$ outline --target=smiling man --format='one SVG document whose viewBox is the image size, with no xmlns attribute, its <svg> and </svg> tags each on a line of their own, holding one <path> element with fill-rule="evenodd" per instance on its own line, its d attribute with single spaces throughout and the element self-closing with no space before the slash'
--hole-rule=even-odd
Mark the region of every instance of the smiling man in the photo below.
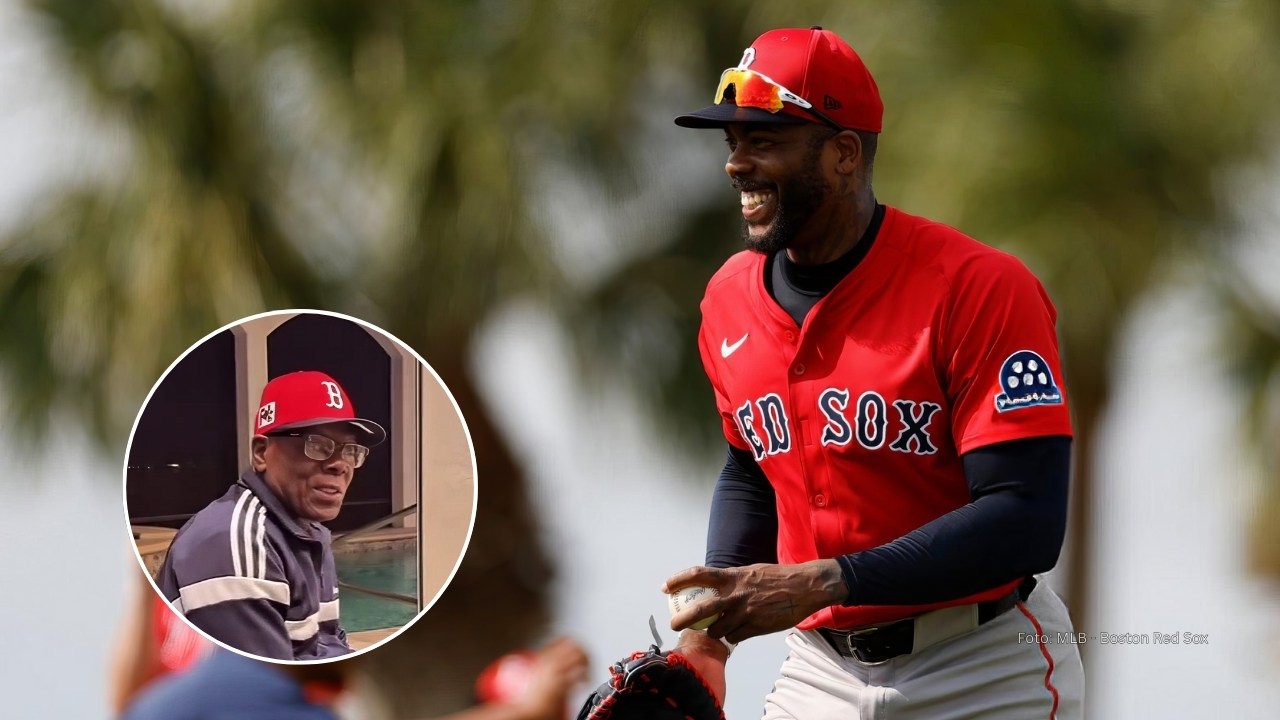
<svg viewBox="0 0 1280 720">
<path fill-rule="evenodd" d="M 1056 564 L 1065 532 L 1072 427 L 1062 383 L 1053 305 L 1039 282 L 1020 261 L 944 225 L 879 203 L 871 185 L 884 107 L 876 83 L 857 53 L 836 34 L 818 27 L 767 31 L 721 76 L 714 105 L 676 118 L 680 126 L 722 130 L 729 151 L 725 171 L 741 199 L 745 251 L 730 258 L 709 282 L 703 301 L 699 346 L 728 444 L 727 458 L 712 498 L 705 565 L 673 574 L 663 590 L 710 585 L 720 592 L 672 616 L 672 629 L 684 630 L 679 647 L 722 699 L 725 661 L 733 642 L 788 629 L 789 655 L 765 704 L 764 718 L 1080 718 L 1084 675 L 1072 635 L 1069 613 L 1053 591 L 1035 577 Z M 687 628 L 716 615 L 705 633 Z"/>
<path fill-rule="evenodd" d="M 333 378 L 318 371 L 300 371 L 277 377 L 266 385 L 256 417 L 249 469 L 225 494 L 192 517 L 176 535 L 157 578 L 157 586 L 178 612 L 207 634 L 231 647 L 264 658 L 287 660 L 319 660 L 352 652 L 339 622 L 337 579 L 328 530 L 322 523 L 337 517 L 356 469 L 363 465 L 370 448 L 386 440 L 385 430 L 373 421 L 358 418 L 347 394 Z"/>
</svg>

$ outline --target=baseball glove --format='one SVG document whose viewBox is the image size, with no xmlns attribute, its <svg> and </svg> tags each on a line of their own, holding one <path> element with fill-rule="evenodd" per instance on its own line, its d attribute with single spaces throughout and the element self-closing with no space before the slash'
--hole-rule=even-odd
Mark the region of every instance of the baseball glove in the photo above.
<svg viewBox="0 0 1280 720">
<path fill-rule="evenodd" d="M 726 720 L 723 711 L 713 692 L 700 674 L 681 653 L 673 651 L 663 652 L 657 642 L 646 651 L 637 652 L 615 663 L 610 669 L 611 677 L 589 696 L 577 716 L 577 720 Z M 651 617 L 650 623 L 656 639 L 657 634 Z"/>
</svg>

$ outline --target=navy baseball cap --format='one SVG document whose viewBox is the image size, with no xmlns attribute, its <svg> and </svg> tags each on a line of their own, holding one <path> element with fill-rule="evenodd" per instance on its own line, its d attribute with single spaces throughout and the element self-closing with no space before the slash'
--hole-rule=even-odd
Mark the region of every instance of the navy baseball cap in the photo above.
<svg viewBox="0 0 1280 720">
<path fill-rule="evenodd" d="M 796 123 L 822 122 L 838 129 L 851 129 L 879 133 L 882 127 L 883 104 L 873 77 L 859 56 L 834 32 L 816 26 L 806 29 L 779 29 L 764 33 L 745 51 L 738 65 L 723 71 L 713 105 L 675 118 L 676 125 L 691 128 L 719 128 L 737 122 Z"/>
</svg>

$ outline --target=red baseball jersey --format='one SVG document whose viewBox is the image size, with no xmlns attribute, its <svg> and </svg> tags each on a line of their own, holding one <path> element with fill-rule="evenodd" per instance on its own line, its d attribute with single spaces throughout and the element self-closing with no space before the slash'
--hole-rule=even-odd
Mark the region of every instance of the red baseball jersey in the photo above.
<svg viewBox="0 0 1280 720">
<path fill-rule="evenodd" d="M 799 563 L 869 549 L 889 542 L 971 501 L 959 455 L 986 445 L 1025 437 L 1072 434 L 1055 333 L 1056 312 L 1041 284 L 1017 258 L 984 245 L 947 226 L 887 207 L 883 223 L 866 258 L 809 312 L 801 328 L 769 295 L 764 284 L 765 256 L 747 250 L 734 256 L 712 277 L 703 300 L 699 342 L 704 368 L 713 386 L 726 437 L 733 446 L 751 451 L 776 492 L 779 563 Z M 895 620 L 938 608 L 998 598 L 1012 590 L 1016 582 L 950 602 L 918 606 L 837 606 L 821 610 L 797 626 L 846 629 Z"/>
</svg>

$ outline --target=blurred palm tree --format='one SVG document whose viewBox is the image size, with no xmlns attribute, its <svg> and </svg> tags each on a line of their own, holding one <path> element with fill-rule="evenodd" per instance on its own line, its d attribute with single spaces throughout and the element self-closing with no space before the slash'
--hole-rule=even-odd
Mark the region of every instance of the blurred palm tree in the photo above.
<svg viewBox="0 0 1280 720">
<path fill-rule="evenodd" d="M 420 350 L 447 383 L 467 417 L 484 486 L 467 559 L 433 612 L 375 658 L 374 676 L 393 687 L 398 712 L 445 711 L 468 703 L 473 678 L 492 657 L 536 639 L 546 619 L 545 596 L 550 569 L 525 497 L 522 471 L 479 397 L 468 361 L 471 335 L 498 300 L 555 287 L 558 279 L 530 219 L 522 147 L 550 128 L 592 149 L 591 158 L 607 164 L 620 109 L 606 101 L 620 60 L 581 66 L 582 54 L 599 41 L 624 50 L 633 44 L 638 7 L 620 7 L 603 22 L 586 4 L 544 3 L 538 12 L 492 17 L 497 8 L 469 2 L 232 2 L 211 6 L 139 0 L 112 0 L 87 7 L 73 0 L 31 0 L 30 8 L 89 109 L 104 127 L 103 141 L 118 143 L 127 163 L 65 187 L 4 242 L 0 265 L 0 308 L 5 318 L 0 359 L 8 396 L 36 435 L 59 409 L 83 419 L 107 449 L 121 448 L 134 412 L 154 378 L 189 344 L 220 324 L 269 308 L 310 307 L 352 312 L 377 322 Z"/>
<path fill-rule="evenodd" d="M 1250 537 L 1251 566 L 1259 575 L 1280 580 L 1280 511 L 1280 418 L 1280 308 L 1276 307 L 1275 285 L 1271 286 L 1271 299 L 1239 275 L 1226 273 L 1218 287 L 1219 295 L 1228 311 L 1227 316 L 1229 335 L 1233 348 L 1232 369 L 1239 386 L 1250 389 L 1245 414 L 1250 432 L 1243 434 L 1261 450 L 1263 486 L 1258 488 Z"/>
<path fill-rule="evenodd" d="M 673 148 L 669 116 L 709 97 L 717 72 L 768 26 L 822 24 L 852 40 L 876 72 L 888 109 L 876 180 L 882 200 L 945 221 L 1026 258 L 1056 298 L 1079 435 L 1070 583 L 1077 613 L 1083 612 L 1093 446 L 1110 394 L 1110 350 L 1135 299 L 1165 279 L 1170 260 L 1192 253 L 1211 264 L 1230 237 L 1216 179 L 1258 159 L 1278 110 L 1269 88 L 1279 86 L 1276 7 L 1263 0 L 1191 6 L 1078 1 L 964 3 L 794 1 L 786 4 L 543 0 L 539 2 L 247 0 L 211 4 L 153 0 L 27 0 L 56 55 L 126 160 L 100 178 L 69 184 L 0 244 L 0 365 L 9 398 L 34 433 L 53 410 L 81 417 L 107 448 L 117 448 L 152 380 L 186 346 L 218 325 L 264 309 L 305 306 L 351 312 L 378 323 L 422 351 L 452 389 L 469 421 L 485 486 L 471 548 L 448 594 L 405 636 L 367 659 L 403 713 L 442 712 L 465 703 L 471 679 L 486 660 L 539 635 L 551 565 L 537 543 L 520 467 L 480 397 L 469 356 L 475 331 L 502 304 L 524 297 L 548 304 L 574 329 L 589 378 L 627 378 L 675 433 L 706 452 L 717 426 L 692 339 L 701 287 L 736 244 L 731 194 L 686 197 L 677 208 L 617 218 L 607 208 L 698 164 Z M 567 198 L 590 199 L 617 261 L 585 274 L 567 273 L 549 209 Z"/>
</svg>

